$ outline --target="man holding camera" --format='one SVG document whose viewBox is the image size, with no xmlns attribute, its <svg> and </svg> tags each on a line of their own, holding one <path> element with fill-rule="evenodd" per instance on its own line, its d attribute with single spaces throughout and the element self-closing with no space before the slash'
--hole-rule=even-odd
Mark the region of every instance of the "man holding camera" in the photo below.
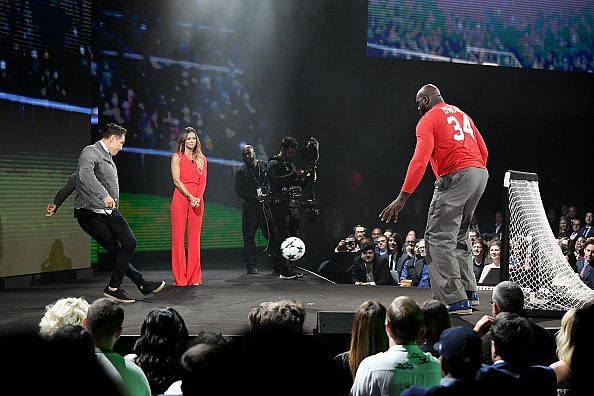
<svg viewBox="0 0 594 396">
<path fill-rule="evenodd" d="M 291 161 L 297 156 L 298 141 L 292 137 L 283 137 L 279 153 L 268 161 L 267 176 L 271 191 L 271 201 L 270 208 L 273 220 L 270 234 L 275 236 L 276 242 L 271 245 L 271 254 L 281 256 L 280 243 L 290 236 L 299 236 L 299 201 L 301 194 L 301 186 L 304 181 L 304 171 L 296 168 Z M 281 279 L 294 279 L 303 276 L 289 267 L 286 261 L 280 259 L 279 275 Z"/>
<path fill-rule="evenodd" d="M 266 208 L 266 204 L 264 200 L 267 188 L 266 176 L 267 170 L 267 166 L 266 162 L 258 160 L 253 146 L 247 144 L 242 150 L 242 159 L 244 164 L 237 169 L 235 176 L 235 188 L 237 195 L 243 199 L 242 210 L 242 229 L 244 245 L 244 252 L 247 274 L 258 274 L 258 269 L 256 263 L 256 244 L 254 238 L 259 227 L 264 237 L 268 239 L 270 245 L 272 241 L 269 236 L 269 229 L 270 217 Z"/>
</svg>

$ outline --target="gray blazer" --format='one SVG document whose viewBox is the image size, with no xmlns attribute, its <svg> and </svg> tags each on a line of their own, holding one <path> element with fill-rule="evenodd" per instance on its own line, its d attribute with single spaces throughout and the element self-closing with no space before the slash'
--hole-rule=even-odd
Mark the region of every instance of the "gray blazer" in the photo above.
<svg viewBox="0 0 594 396">
<path fill-rule="evenodd" d="M 75 207 L 93 210 L 101 210 L 106 208 L 103 199 L 108 195 L 112 197 L 116 202 L 116 209 L 119 204 L 119 186 L 117 168 L 111 156 L 101 145 L 99 140 L 95 144 L 87 146 L 83 149 L 79 157 L 77 173 Z"/>
</svg>

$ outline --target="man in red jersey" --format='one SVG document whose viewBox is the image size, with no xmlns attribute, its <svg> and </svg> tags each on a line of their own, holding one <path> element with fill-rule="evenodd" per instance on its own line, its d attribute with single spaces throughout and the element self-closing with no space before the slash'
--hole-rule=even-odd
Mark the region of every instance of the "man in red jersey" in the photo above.
<svg viewBox="0 0 594 396">
<path fill-rule="evenodd" d="M 431 83 L 422 87 L 416 95 L 417 108 L 421 116 L 416 128 L 417 144 L 400 193 L 396 199 L 381 212 L 380 219 L 386 222 L 397 221 L 399 213 L 422 179 L 428 162 L 437 178 L 431 203 L 424 237 L 426 241 L 426 259 L 429 266 L 430 281 L 433 297 L 447 305 L 450 313 L 472 314 L 472 305 L 478 305 L 476 280 L 473 274 L 471 250 L 468 240 L 468 230 L 472 216 L 485 188 L 488 178 L 486 166 L 488 152 L 483 139 L 471 118 L 457 107 L 445 103 L 438 88 Z"/>
</svg>

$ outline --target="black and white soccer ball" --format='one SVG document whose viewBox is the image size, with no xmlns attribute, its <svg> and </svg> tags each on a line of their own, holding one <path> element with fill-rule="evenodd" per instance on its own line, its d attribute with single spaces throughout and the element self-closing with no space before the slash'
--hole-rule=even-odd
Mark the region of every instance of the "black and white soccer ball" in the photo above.
<svg viewBox="0 0 594 396">
<path fill-rule="evenodd" d="M 305 252 L 305 244 L 300 238 L 296 237 L 289 237 L 281 243 L 281 253 L 284 258 L 290 261 L 294 261 L 298 260 L 304 256 Z"/>
</svg>

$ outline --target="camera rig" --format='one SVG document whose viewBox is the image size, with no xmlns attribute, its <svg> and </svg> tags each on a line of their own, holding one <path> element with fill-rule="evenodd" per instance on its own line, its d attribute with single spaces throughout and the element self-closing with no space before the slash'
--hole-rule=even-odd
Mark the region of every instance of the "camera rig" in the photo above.
<svg viewBox="0 0 594 396">
<path fill-rule="evenodd" d="M 299 178 L 299 183 L 288 187 L 283 187 L 279 194 L 272 194 L 270 186 L 268 182 L 258 190 L 258 201 L 263 204 L 278 204 L 282 202 L 288 202 L 289 206 L 294 207 L 302 207 L 305 211 L 306 215 L 309 220 L 315 219 L 320 213 L 319 204 L 316 194 L 317 172 L 319 164 L 319 143 L 314 137 L 309 137 L 302 151 L 302 158 L 306 163 L 303 173 Z"/>
</svg>

